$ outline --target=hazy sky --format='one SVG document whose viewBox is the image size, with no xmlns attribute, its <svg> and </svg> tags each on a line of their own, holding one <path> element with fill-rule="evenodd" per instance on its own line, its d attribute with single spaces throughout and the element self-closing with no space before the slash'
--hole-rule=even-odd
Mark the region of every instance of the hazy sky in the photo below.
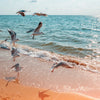
<svg viewBox="0 0 100 100">
<path fill-rule="evenodd" d="M 35 12 L 41 12 L 54 15 L 99 15 L 100 13 L 100 0 L 0 0 L 0 15 L 15 15 L 18 10 L 20 10 L 24 9 L 30 11 L 30 12 L 25 13 L 27 14 L 33 14 Z"/>
</svg>

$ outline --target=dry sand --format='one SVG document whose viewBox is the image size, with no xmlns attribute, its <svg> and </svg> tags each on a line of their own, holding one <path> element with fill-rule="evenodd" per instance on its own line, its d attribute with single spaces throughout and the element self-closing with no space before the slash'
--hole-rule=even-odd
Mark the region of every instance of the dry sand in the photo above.
<svg viewBox="0 0 100 100">
<path fill-rule="evenodd" d="M 19 58 L 18 57 L 14 63 L 13 61 L 9 50 L 0 49 L 0 100 L 96 100 L 96 98 L 100 99 L 100 88 L 99 90 L 100 82 L 100 75 L 95 73 L 93 73 L 86 71 L 82 70 L 79 68 L 68 69 L 64 68 L 60 68 L 56 70 L 52 73 L 51 71 L 50 73 L 50 67 L 52 66 L 53 62 L 42 60 L 44 59 L 38 58 L 33 58 L 26 55 L 21 55 Z M 9 82 L 8 86 L 6 88 L 5 84 L 7 83 L 7 81 L 3 79 L 6 77 L 16 77 L 17 73 L 12 70 L 11 69 L 12 66 L 17 63 L 19 63 L 23 68 L 24 69 L 20 72 L 19 83 L 13 82 Z M 80 93 L 82 94 L 86 94 L 84 95 L 80 95 Z M 57 91 L 58 92 L 53 92 L 53 91 Z M 91 99 L 88 98 L 92 97 L 91 98 Z M 42 89 L 43 88 L 45 89 Z M 62 93 L 63 92 L 65 93 Z M 87 97 L 88 96 L 90 97 Z"/>
</svg>

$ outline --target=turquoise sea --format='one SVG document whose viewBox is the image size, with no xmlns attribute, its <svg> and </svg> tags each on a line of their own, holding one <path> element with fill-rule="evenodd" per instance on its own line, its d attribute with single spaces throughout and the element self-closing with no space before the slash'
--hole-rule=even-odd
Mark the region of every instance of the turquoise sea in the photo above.
<svg viewBox="0 0 100 100">
<path fill-rule="evenodd" d="M 99 40 L 100 34 L 100 22 L 99 18 L 91 16 L 73 15 L 48 15 L 47 17 L 41 16 L 34 16 L 28 15 L 24 17 L 23 17 L 19 15 L 0 15 L 0 30 L 2 30 L 0 33 L 0 40 L 3 40 L 7 38 L 10 39 L 10 36 L 7 30 L 7 29 L 11 29 L 17 33 L 17 38 L 19 38 L 21 40 L 17 42 L 19 44 L 31 46 L 31 47 L 49 51 L 64 55 L 79 57 L 83 58 L 87 56 L 91 56 L 96 57 L 100 55 L 100 38 Z M 34 41 L 31 36 L 32 33 L 26 33 L 28 30 L 36 28 L 39 22 L 42 22 L 43 24 L 42 28 L 39 30 L 44 33 L 44 34 L 37 36 L 36 35 Z"/>
</svg>

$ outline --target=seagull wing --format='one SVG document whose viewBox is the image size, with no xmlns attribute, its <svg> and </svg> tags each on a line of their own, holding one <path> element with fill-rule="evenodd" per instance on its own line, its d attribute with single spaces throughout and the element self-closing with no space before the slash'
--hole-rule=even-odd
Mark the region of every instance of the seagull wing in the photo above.
<svg viewBox="0 0 100 100">
<path fill-rule="evenodd" d="M 30 30 L 25 33 L 29 33 L 35 30 L 33 29 Z"/>
<path fill-rule="evenodd" d="M 34 31 L 35 32 L 39 32 L 40 30 L 41 29 L 37 27 Z"/>
<path fill-rule="evenodd" d="M 42 24 L 38 25 L 38 27 L 33 31 L 35 32 L 39 32 L 41 27 L 42 27 Z"/>
<path fill-rule="evenodd" d="M 20 12 L 21 15 L 24 16 L 25 16 L 25 13 L 24 12 Z"/>
<path fill-rule="evenodd" d="M 8 29 L 8 31 L 11 37 L 11 40 L 15 40 L 16 38 L 16 33 L 12 30 Z"/>
</svg>

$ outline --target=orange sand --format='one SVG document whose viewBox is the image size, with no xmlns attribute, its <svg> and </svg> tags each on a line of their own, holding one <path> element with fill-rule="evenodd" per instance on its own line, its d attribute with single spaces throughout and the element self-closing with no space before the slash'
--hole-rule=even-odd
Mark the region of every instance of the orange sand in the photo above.
<svg viewBox="0 0 100 100">
<path fill-rule="evenodd" d="M 0 100 L 95 100 L 93 99 L 88 97 L 73 93 L 60 93 L 54 92 L 50 90 L 46 89 L 48 90 L 38 88 L 30 87 L 23 86 L 14 82 L 10 82 L 8 86 L 7 87 L 5 86 L 7 82 L 7 81 L 1 79 L 0 82 Z"/>
<path fill-rule="evenodd" d="M 89 71 L 80 70 L 80 68 L 75 68 L 71 69 L 63 68 L 61 67 L 54 71 L 54 73 L 52 73 L 50 72 L 50 68 L 53 64 L 54 63 L 50 61 L 46 61 L 40 58 L 34 58 L 26 55 L 22 55 L 18 58 L 17 58 L 15 62 L 12 61 L 11 52 L 8 50 L 0 49 L 0 100 L 97 100 L 95 99 L 88 99 L 90 98 L 85 95 L 91 96 L 89 97 L 99 98 L 99 100 L 100 100 L 100 79 L 100 75 L 95 73 L 87 72 Z M 15 77 L 17 73 L 10 69 L 14 64 L 19 63 L 21 67 L 23 67 L 22 71 L 20 72 L 20 76 L 19 78 L 20 84 L 18 84 L 14 82 L 9 82 L 8 86 L 7 87 L 5 86 L 7 82 L 8 81 L 4 80 L 3 81 L 4 77 Z M 65 90 L 64 92 L 68 92 L 66 93 L 53 92 L 53 90 L 63 92 L 65 85 Z M 76 94 L 76 92 L 83 94 L 86 94 L 84 95 Z M 47 90 L 42 89 L 40 88 L 45 88 Z M 78 90 L 79 91 L 74 91 L 74 90 Z M 39 88 L 35 88 L 35 87 L 39 87 Z M 75 93 L 72 93 L 73 92 Z"/>
</svg>

